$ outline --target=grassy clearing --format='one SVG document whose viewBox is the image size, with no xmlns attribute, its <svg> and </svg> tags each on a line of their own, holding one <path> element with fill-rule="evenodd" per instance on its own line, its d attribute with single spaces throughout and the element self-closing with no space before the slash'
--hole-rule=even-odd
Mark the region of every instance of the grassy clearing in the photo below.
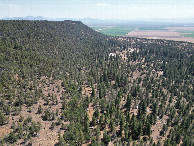
<svg viewBox="0 0 194 146">
<path fill-rule="evenodd" d="M 119 27 L 114 27 L 101 30 L 99 31 L 102 33 L 106 35 L 115 36 L 121 36 L 125 35 L 131 31 L 135 29 L 135 27 L 131 27 L 121 26 L 117 26 Z"/>
</svg>

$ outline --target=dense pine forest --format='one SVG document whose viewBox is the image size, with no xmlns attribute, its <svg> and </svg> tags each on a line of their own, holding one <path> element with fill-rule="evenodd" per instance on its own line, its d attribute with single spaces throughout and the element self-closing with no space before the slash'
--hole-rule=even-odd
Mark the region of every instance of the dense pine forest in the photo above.
<svg viewBox="0 0 194 146">
<path fill-rule="evenodd" d="M 177 145 L 188 146 L 193 146 L 194 126 L 193 127 L 194 111 L 193 104 L 194 98 L 194 44 L 186 42 L 181 42 L 162 40 L 157 40 L 123 37 L 113 37 L 107 36 L 95 31 L 82 23 L 78 21 L 63 21 L 59 22 L 39 21 L 0 21 L 0 145 L 54 145 L 58 146 L 71 145 L 97 146 L 104 145 L 132 145 L 173 146 Z"/>
</svg>

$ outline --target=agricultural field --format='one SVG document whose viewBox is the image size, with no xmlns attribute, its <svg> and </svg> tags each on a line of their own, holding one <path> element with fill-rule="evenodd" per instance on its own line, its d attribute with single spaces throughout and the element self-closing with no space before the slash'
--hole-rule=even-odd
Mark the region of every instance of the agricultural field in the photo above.
<svg viewBox="0 0 194 146">
<path fill-rule="evenodd" d="M 188 38 L 194 38 L 194 27 L 168 27 L 164 29 L 168 29 L 170 31 L 176 32 L 180 33 L 181 36 Z"/>
<path fill-rule="evenodd" d="M 143 30 L 168 30 L 162 26 L 147 26 L 145 27 L 141 27 L 138 29 Z"/>
<path fill-rule="evenodd" d="M 179 32 L 181 36 L 194 38 L 194 31 L 179 31 Z"/>
<path fill-rule="evenodd" d="M 156 29 L 140 28 L 140 30 L 138 29 L 132 31 L 127 34 L 127 36 L 132 37 L 148 38 L 151 39 L 162 39 L 178 41 L 183 41 L 190 42 L 194 43 L 194 27 L 165 27 L 167 28 Z"/>
<path fill-rule="evenodd" d="M 95 27 L 95 26 L 91 28 L 97 31 L 99 31 L 99 30 L 107 28 L 108 27 Z"/>
<path fill-rule="evenodd" d="M 136 29 L 136 27 L 124 26 L 109 26 L 105 27 L 92 27 L 93 29 L 106 35 L 113 36 L 123 36 L 130 32 L 131 32 L 131 31 Z"/>
<path fill-rule="evenodd" d="M 167 27 L 164 29 L 168 29 L 170 31 L 194 31 L 194 27 L 186 27 L 182 26 L 184 27 Z"/>
<path fill-rule="evenodd" d="M 102 33 L 106 35 L 113 36 L 122 36 L 137 37 L 141 38 L 158 39 L 162 39 L 178 41 L 194 42 L 194 27 L 168 27 L 160 26 L 160 25 L 158 26 L 118 26 L 91 26 L 94 30 Z"/>
</svg>

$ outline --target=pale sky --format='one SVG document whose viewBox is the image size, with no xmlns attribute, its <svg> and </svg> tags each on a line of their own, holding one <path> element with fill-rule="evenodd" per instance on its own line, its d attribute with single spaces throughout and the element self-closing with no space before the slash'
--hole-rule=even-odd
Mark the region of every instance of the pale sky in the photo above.
<svg viewBox="0 0 194 146">
<path fill-rule="evenodd" d="M 194 18 L 194 0 L 0 0 L 0 18 L 7 17 L 15 17 L 36 16 L 40 16 L 52 18 L 83 18 L 90 17 L 88 18 L 110 19 L 115 19 L 134 20 L 144 18 L 168 18 L 172 19 L 183 18 Z"/>
</svg>

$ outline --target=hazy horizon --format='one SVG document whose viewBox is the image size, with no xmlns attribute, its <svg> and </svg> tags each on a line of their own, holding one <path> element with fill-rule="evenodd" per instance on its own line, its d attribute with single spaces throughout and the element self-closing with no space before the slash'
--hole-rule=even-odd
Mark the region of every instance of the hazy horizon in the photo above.
<svg viewBox="0 0 194 146">
<path fill-rule="evenodd" d="M 89 18 L 105 20 L 110 19 L 128 20 L 151 19 L 187 19 L 194 18 L 194 9 L 192 8 L 194 5 L 194 0 L 184 0 L 186 1 L 178 0 L 170 0 L 166 1 L 160 0 L 135 0 L 137 1 L 128 0 L 81 0 L 64 1 L 60 0 L 42 0 L 40 1 L 36 0 L 32 1 L 20 0 L 8 0 L 4 1 L 0 0 L 0 18 L 11 17 L 11 18 L 16 17 L 22 17 L 31 16 L 35 17 L 40 16 L 47 18 L 73 18 L 78 19 L 85 18 Z"/>
</svg>

